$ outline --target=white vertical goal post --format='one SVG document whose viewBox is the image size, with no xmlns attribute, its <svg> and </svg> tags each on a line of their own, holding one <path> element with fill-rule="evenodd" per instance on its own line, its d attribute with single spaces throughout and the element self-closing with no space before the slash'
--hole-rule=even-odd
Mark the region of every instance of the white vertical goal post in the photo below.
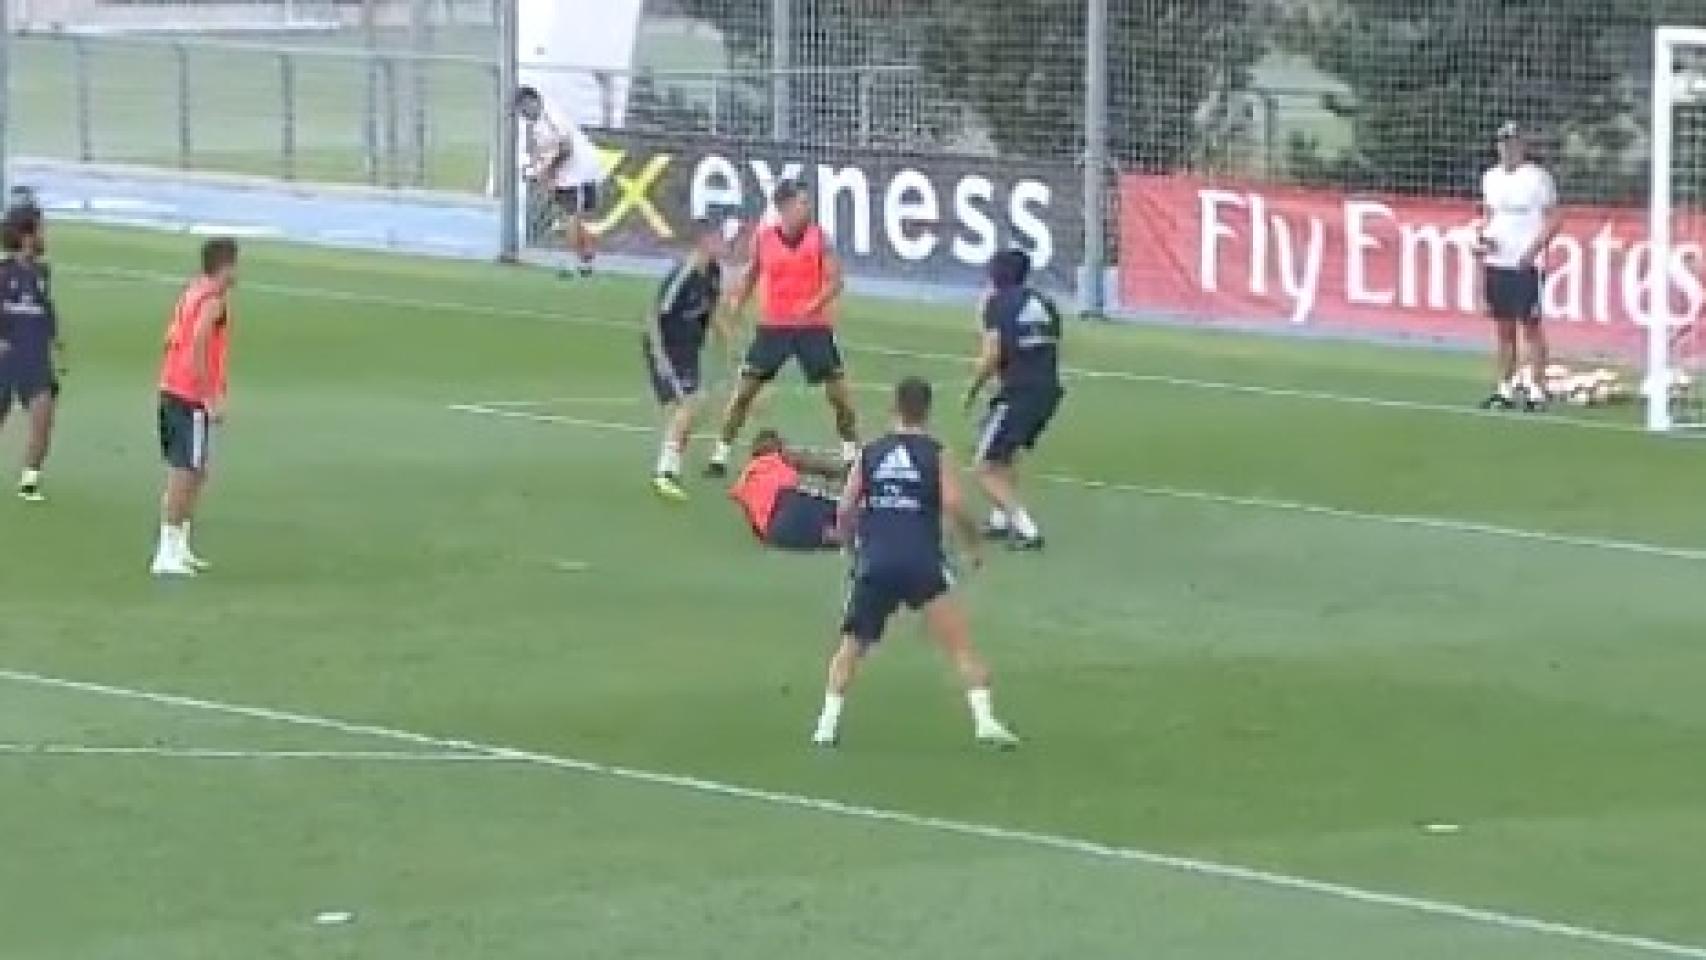
<svg viewBox="0 0 1706 960">
<path fill-rule="evenodd" d="M 1654 35 L 1648 235 L 1650 247 L 1645 372 L 1642 388 L 1648 430 L 1659 433 L 1702 425 L 1700 366 L 1702 350 L 1701 307 L 1697 303 L 1679 311 L 1672 287 L 1674 275 L 1690 268 L 1682 259 L 1690 253 L 1700 258 L 1701 243 L 1706 241 L 1706 192 L 1706 71 L 1706 27 L 1659 27 Z M 1679 183 L 1678 154 L 1684 163 Z M 1679 187 L 1683 195 L 1679 210 Z"/>
</svg>

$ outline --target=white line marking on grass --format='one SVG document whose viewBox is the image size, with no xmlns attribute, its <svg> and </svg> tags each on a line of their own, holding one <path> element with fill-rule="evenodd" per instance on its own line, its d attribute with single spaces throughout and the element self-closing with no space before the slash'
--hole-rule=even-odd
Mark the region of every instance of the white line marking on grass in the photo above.
<svg viewBox="0 0 1706 960">
<path fill-rule="evenodd" d="M 1492 420 L 1513 424 L 1536 424 L 1635 434 L 1645 433 L 1640 425 L 1554 414 L 1514 414 L 1435 402 L 1366 396 L 1158 374 L 1066 366 L 1062 372 L 1070 379 L 1139 383 L 1273 398 Z M 487 304 L 432 300 L 372 293 L 245 281 L 245 290 L 288 296 L 475 316 L 512 318 L 547 323 L 636 331 L 636 323 L 597 317 L 563 315 L 521 308 L 497 307 Z M 974 362 L 968 356 L 896 348 L 853 342 L 843 344 L 851 352 L 964 366 Z M 93 275 L 163 283 L 182 283 L 181 276 L 105 266 L 85 266 L 72 271 Z M 900 324 L 877 315 L 876 322 Z"/>
<path fill-rule="evenodd" d="M 486 400 L 480 402 L 481 406 L 500 408 L 530 408 L 577 405 L 628 405 L 641 403 L 643 398 L 635 396 L 616 396 L 594 397 L 582 396 L 580 397 L 557 397 L 538 399 Z"/>
<path fill-rule="evenodd" d="M 464 751 L 289 750 L 277 749 L 98 745 L 0 742 L 0 755 L 30 757 L 132 757 L 160 759 L 260 761 L 308 761 L 436 763 L 472 762 L 494 762 L 500 759 L 487 753 Z"/>
<path fill-rule="evenodd" d="M 1273 498 L 1229 495 L 1187 489 L 1103 481 L 1061 474 L 1047 474 L 1042 478 L 1049 482 L 1088 489 L 1129 493 L 1147 497 L 1192 501 L 1307 514 L 1343 520 L 1421 528 L 1575 547 L 1629 553 L 1694 562 L 1706 562 L 1706 550 L 1664 546 L 1635 541 L 1546 532 L 1473 521 L 1448 518 L 1374 513 Z"/>
<path fill-rule="evenodd" d="M 930 816 L 508 747 L 290 711 L 50 676 L 29 671 L 0 668 L 0 680 L 42 688 L 56 689 L 401 742 L 456 753 L 477 753 L 491 758 L 756 803 L 1057 851 L 1110 861 L 1140 864 L 1178 872 L 1472 923 L 1507 930 L 1628 949 L 1661 956 L 1706 960 L 1706 948 L 1416 897 L 1387 893 L 1257 869 L 1050 834 Z"/>
<path fill-rule="evenodd" d="M 1706 549 L 1665 546 L 1637 541 L 1539 531 L 1462 519 L 1375 513 L 1288 500 L 1216 493 L 1189 489 L 1106 481 L 1063 474 L 1048 474 L 1043 477 L 1048 482 L 1091 490 L 1120 492 L 1154 498 L 1172 499 L 1328 517 L 1340 520 L 1425 529 L 1696 562 L 1706 562 Z M 623 422 L 523 411 L 495 409 L 478 404 L 452 404 L 447 407 L 451 411 L 544 424 L 556 424 L 623 433 L 652 434 L 652 428 Z"/>
<path fill-rule="evenodd" d="M 573 573 L 588 572 L 592 566 L 588 561 L 564 559 L 554 559 L 549 561 L 551 566 L 560 572 Z"/>
</svg>

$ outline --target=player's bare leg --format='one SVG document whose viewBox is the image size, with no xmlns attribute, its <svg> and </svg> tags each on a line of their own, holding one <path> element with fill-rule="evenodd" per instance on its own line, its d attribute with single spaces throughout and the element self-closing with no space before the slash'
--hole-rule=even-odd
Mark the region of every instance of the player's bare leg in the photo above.
<svg viewBox="0 0 1706 960">
<path fill-rule="evenodd" d="M 1510 407 L 1514 401 L 1514 393 L 1519 357 L 1516 323 L 1496 319 L 1493 323 L 1496 339 L 1495 361 L 1496 377 L 1494 391 L 1482 405 L 1488 408 Z"/>
<path fill-rule="evenodd" d="M 974 734 L 979 742 L 1007 749 L 1015 748 L 1020 741 L 997 718 L 993 711 L 990 669 L 977 650 L 971 638 L 969 623 L 963 608 L 951 592 L 936 598 L 922 608 L 927 628 L 951 660 L 965 688 L 967 702 L 974 718 Z"/>
<path fill-rule="evenodd" d="M 169 468 L 162 503 L 162 523 L 159 542 L 151 570 L 157 575 L 178 576 L 193 576 L 198 572 L 199 562 L 194 559 L 189 547 L 190 526 L 206 479 L 205 471 Z"/>
<path fill-rule="evenodd" d="M 843 373 L 832 378 L 824 383 L 825 396 L 833 411 L 836 432 L 841 442 L 841 454 L 843 462 L 850 463 L 858 456 L 857 413 L 849 380 Z"/>
<path fill-rule="evenodd" d="M 586 222 L 585 213 L 579 213 L 569 219 L 568 229 L 571 249 L 577 258 L 579 274 L 584 278 L 592 275 L 596 254 L 596 238 Z"/>
<path fill-rule="evenodd" d="M 1530 392 L 1528 403 L 1530 410 L 1543 405 L 1546 399 L 1545 392 L 1545 371 L 1550 362 L 1549 357 L 1549 344 L 1543 324 L 1537 320 L 1521 323 L 1521 336 L 1525 344 L 1532 377 L 1528 384 Z"/>
<path fill-rule="evenodd" d="M 41 488 L 41 472 L 50 451 L 56 412 L 56 400 L 50 391 L 33 400 L 28 406 L 29 430 L 19 484 L 19 496 L 26 501 L 41 502 L 44 498 Z"/>
<path fill-rule="evenodd" d="M 746 422 L 754 402 L 764 385 L 762 381 L 754 377 L 743 375 L 729 401 L 716 445 L 705 472 L 708 477 L 721 477 L 727 475 L 727 465 L 733 446 Z"/>
<path fill-rule="evenodd" d="M 1011 463 L 999 463 L 984 461 L 976 466 L 976 475 L 980 486 L 993 504 L 989 520 L 984 529 L 987 537 L 1003 539 L 1016 536 L 1014 545 L 1030 549 L 1040 548 L 1044 540 L 1034 519 L 1018 497 L 1016 470 Z"/>
<path fill-rule="evenodd" d="M 698 396 L 688 396 L 665 408 L 665 423 L 654 475 L 654 487 L 660 495 L 672 500 L 684 501 L 688 498 L 679 481 L 685 451 L 690 441 L 693 428 L 697 420 L 699 405 Z"/>
<path fill-rule="evenodd" d="M 839 724 L 847 693 L 855 678 L 864 652 L 862 645 L 852 636 L 844 636 L 829 662 L 824 703 L 813 734 L 813 743 L 820 746 L 834 746 L 839 740 Z"/>
</svg>

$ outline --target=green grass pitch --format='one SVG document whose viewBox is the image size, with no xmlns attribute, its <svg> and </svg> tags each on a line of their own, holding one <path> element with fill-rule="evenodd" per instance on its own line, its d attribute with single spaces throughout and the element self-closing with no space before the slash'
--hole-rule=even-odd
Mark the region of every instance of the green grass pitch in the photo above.
<svg viewBox="0 0 1706 960">
<path fill-rule="evenodd" d="M 1072 326 L 1070 397 L 1032 470 L 1049 554 L 995 558 L 965 586 L 1004 713 L 1029 739 L 1017 755 L 979 753 L 944 667 L 908 621 L 895 629 L 855 694 L 838 754 L 805 747 L 842 588 L 841 560 L 765 556 L 717 489 L 699 482 L 685 507 L 655 501 L 646 482 L 653 448 L 635 331 L 652 284 L 613 277 L 575 285 L 516 268 L 254 245 L 237 303 L 233 409 L 196 539 L 221 567 L 193 584 L 147 578 L 157 492 L 152 383 L 162 324 L 195 245 L 184 237 L 60 226 L 52 239 L 72 364 L 47 506 L 0 501 L 0 956 L 31 960 L 122 958 L 988 957 L 1357 958 L 1706 957 L 1706 603 L 1706 447 L 1622 430 L 1624 411 L 1555 424 L 1457 413 L 1483 385 L 1478 358 L 1146 328 Z M 917 371 L 955 395 L 972 340 L 967 311 L 855 300 L 844 317 L 855 377 L 873 387 Z M 828 423 L 816 400 L 789 384 L 765 415 L 802 439 L 825 443 Z M 289 710 L 292 718 L 129 694 L 130 690 Z M 939 429 L 963 449 L 974 428 L 947 402 Z M 10 470 L 20 431 L 7 425 L 0 457 Z M 880 423 L 883 396 L 868 391 L 866 425 Z M 1237 878 L 1199 860 L 1265 871 Z M 1304 890 L 1287 876 L 1344 885 Z"/>
</svg>

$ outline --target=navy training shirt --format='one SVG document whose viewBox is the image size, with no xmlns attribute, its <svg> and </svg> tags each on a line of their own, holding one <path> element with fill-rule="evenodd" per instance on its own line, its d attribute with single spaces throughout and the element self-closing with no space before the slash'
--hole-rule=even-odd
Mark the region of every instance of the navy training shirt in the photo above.
<svg viewBox="0 0 1706 960">
<path fill-rule="evenodd" d="M 1062 334 L 1062 324 L 1057 307 L 1048 297 L 1026 286 L 997 289 L 985 301 L 983 316 L 984 331 L 997 333 L 999 339 L 998 370 L 1003 393 L 1026 392 L 1057 392 L 1061 390 L 1059 366 L 1059 345 Z"/>
<path fill-rule="evenodd" d="M 708 327 L 721 296 L 721 266 L 712 260 L 696 270 L 689 260 L 683 259 L 673 267 L 662 282 L 655 307 L 658 317 L 665 350 L 672 353 L 679 351 L 696 353 L 703 345 Z"/>
<path fill-rule="evenodd" d="M 941 566 L 945 559 L 942 525 L 941 472 L 941 444 L 931 436 L 896 431 L 871 442 L 861 452 L 859 466 L 863 489 L 856 517 L 856 564 L 858 571 L 913 566 Z"/>
<path fill-rule="evenodd" d="M 16 257 L 10 257 L 0 262 L 0 338 L 6 341 L 14 358 L 44 358 L 50 355 L 52 346 L 57 338 L 57 321 L 51 300 L 47 275 L 43 264 L 29 262 Z"/>
</svg>

